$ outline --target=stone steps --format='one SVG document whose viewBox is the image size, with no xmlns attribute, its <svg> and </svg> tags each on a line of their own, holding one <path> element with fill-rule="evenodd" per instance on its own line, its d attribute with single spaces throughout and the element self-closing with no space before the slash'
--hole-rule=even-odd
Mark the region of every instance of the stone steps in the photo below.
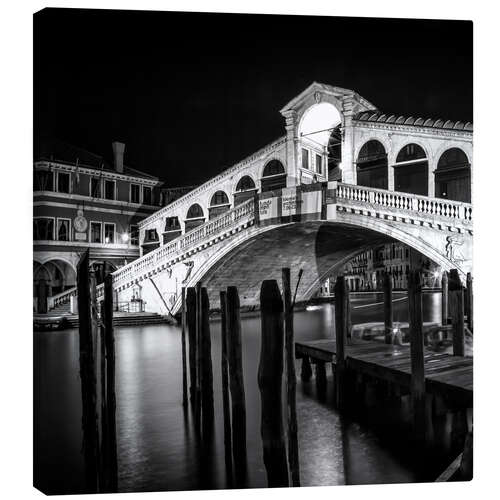
<svg viewBox="0 0 500 500">
<path fill-rule="evenodd" d="M 118 313 L 113 319 L 113 327 L 137 326 L 141 326 L 159 324 L 174 324 L 173 319 L 156 313 Z M 53 314 L 53 311 L 46 315 L 36 315 L 34 319 L 34 329 L 42 331 L 45 330 L 57 330 L 78 328 L 79 324 L 77 315 L 63 314 Z"/>
</svg>

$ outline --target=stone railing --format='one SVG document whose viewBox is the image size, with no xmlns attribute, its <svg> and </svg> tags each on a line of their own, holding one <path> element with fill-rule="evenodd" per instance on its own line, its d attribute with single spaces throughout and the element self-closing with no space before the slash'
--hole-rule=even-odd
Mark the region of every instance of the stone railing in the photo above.
<svg viewBox="0 0 500 500">
<path fill-rule="evenodd" d="M 254 220 L 255 215 L 254 202 L 253 198 L 222 214 L 218 217 L 195 228 L 187 233 L 156 249 L 126 266 L 123 267 L 113 273 L 113 283 L 115 287 L 132 280 L 141 274 L 143 275 L 159 265 L 165 264 L 179 257 L 195 247 L 206 243 L 210 240 L 224 232 L 231 229 Z"/>
<path fill-rule="evenodd" d="M 472 204 L 461 202 L 406 193 L 385 190 L 361 186 L 338 183 L 336 191 L 338 203 L 342 203 L 344 200 L 362 204 L 371 204 L 397 211 L 407 211 L 429 217 L 437 217 L 460 223 L 464 223 L 468 225 L 472 224 Z"/>
<path fill-rule="evenodd" d="M 47 298 L 47 309 L 48 311 L 52 310 L 58 306 L 64 304 L 71 302 L 71 297 L 77 297 L 77 287 L 73 287 L 55 295 Z M 104 285 L 100 284 L 96 286 L 96 297 L 98 300 L 102 300 L 104 293 Z"/>
<path fill-rule="evenodd" d="M 76 286 L 66 290 L 60 293 L 53 296 L 47 298 L 47 310 L 49 311 L 57 307 L 57 306 L 65 304 L 70 302 L 72 296 L 77 296 L 77 290 Z"/>
</svg>

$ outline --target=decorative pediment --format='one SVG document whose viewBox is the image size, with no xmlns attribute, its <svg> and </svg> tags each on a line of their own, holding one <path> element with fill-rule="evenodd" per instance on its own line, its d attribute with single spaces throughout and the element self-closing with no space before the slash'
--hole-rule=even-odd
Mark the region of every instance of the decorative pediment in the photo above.
<svg viewBox="0 0 500 500">
<path fill-rule="evenodd" d="M 287 103 L 280 111 L 282 115 L 286 116 L 291 113 L 300 111 L 312 105 L 325 101 L 334 104 L 340 112 L 348 110 L 353 110 L 357 112 L 369 110 L 376 110 L 375 106 L 354 91 L 316 82 L 314 82 L 297 96 Z"/>
</svg>

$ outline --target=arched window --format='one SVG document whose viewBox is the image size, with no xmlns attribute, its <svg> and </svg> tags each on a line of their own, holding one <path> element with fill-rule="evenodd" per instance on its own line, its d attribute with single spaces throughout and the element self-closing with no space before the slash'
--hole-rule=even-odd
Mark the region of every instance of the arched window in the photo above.
<svg viewBox="0 0 500 500">
<path fill-rule="evenodd" d="M 408 144 L 399 151 L 394 166 L 394 177 L 395 191 L 424 195 L 428 195 L 428 163 L 425 152 L 418 144 Z"/>
<path fill-rule="evenodd" d="M 397 156 L 396 163 L 426 159 L 426 155 L 425 152 L 421 146 L 411 143 L 413 144 L 408 144 L 401 149 Z"/>
<path fill-rule="evenodd" d="M 227 195 L 224 191 L 218 190 L 220 191 L 215 192 L 212 197 L 210 202 L 209 213 L 209 218 L 210 220 L 229 210 L 230 206 L 229 200 Z"/>
<path fill-rule="evenodd" d="M 218 205 L 229 204 L 229 200 L 228 197 L 225 192 L 219 190 L 215 193 L 214 194 L 211 199 L 210 206 L 214 206 Z"/>
<path fill-rule="evenodd" d="M 466 155 L 460 148 L 451 148 L 444 152 L 439 159 L 435 175 L 435 197 L 443 198 L 471 203 L 471 183 L 470 164 Z"/>
<path fill-rule="evenodd" d="M 237 184 L 236 188 L 236 192 L 244 191 L 248 190 L 255 189 L 255 184 L 253 180 L 250 176 L 243 176 L 239 181 Z"/>
<path fill-rule="evenodd" d="M 388 165 L 387 154 L 383 145 L 378 140 L 370 140 L 364 144 L 360 150 L 356 164 L 357 174 L 357 184 L 364 186 L 382 189 L 388 189 Z"/>
<path fill-rule="evenodd" d="M 284 167 L 282 163 L 278 160 L 272 160 L 265 165 L 263 172 L 263 176 L 261 181 L 262 185 L 262 192 L 278 190 L 286 187 L 286 172 Z"/>
<path fill-rule="evenodd" d="M 265 167 L 263 173 L 263 177 L 266 177 L 275 175 L 284 174 L 285 172 L 284 168 L 281 162 L 277 160 L 271 160 Z"/>
<path fill-rule="evenodd" d="M 155 249 L 159 247 L 159 238 L 156 229 L 146 229 L 144 235 L 144 240 L 142 246 L 143 251 L 143 255 L 144 255 Z"/>
<path fill-rule="evenodd" d="M 185 222 L 185 232 L 189 231 L 205 222 L 203 210 L 199 204 L 195 203 L 189 208 Z"/>
<path fill-rule="evenodd" d="M 238 205 L 253 197 L 257 189 L 253 180 L 251 177 L 246 175 L 244 176 L 238 181 L 234 195 L 234 206 Z"/>
<path fill-rule="evenodd" d="M 181 228 L 179 218 L 175 216 L 166 217 L 165 221 L 165 225 L 163 235 L 163 245 L 174 239 L 178 237 L 181 233 Z"/>
<path fill-rule="evenodd" d="M 199 204 L 195 203 L 189 209 L 187 213 L 187 219 L 203 218 L 204 217 L 203 210 Z"/>
</svg>

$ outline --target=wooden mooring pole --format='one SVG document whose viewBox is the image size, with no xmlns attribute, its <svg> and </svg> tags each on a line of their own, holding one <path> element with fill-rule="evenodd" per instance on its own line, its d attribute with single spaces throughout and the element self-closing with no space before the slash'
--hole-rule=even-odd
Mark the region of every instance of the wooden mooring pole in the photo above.
<svg viewBox="0 0 500 500">
<path fill-rule="evenodd" d="M 195 411 L 195 424 L 197 431 L 201 431 L 201 408 L 202 410 L 201 393 L 203 372 L 202 361 L 202 310 L 201 287 L 201 282 L 198 282 L 195 287 L 196 295 L 196 321 L 195 326 L 196 338 L 195 342 L 196 346 L 196 373 L 195 396 L 195 403 L 194 407 Z"/>
<path fill-rule="evenodd" d="M 203 440 L 209 439 L 213 436 L 214 413 L 213 376 L 211 352 L 211 343 L 209 313 L 210 307 L 207 289 L 203 286 L 201 289 L 201 310 L 202 314 L 201 331 L 202 340 L 201 344 L 202 348 L 201 362 L 202 368 L 202 386 L 201 390 L 202 402 L 202 416 Z"/>
<path fill-rule="evenodd" d="M 229 380 L 229 384 L 231 397 L 232 429 L 232 446 L 236 486 L 243 486 L 246 480 L 247 470 L 246 425 L 246 408 L 242 361 L 241 329 L 240 308 L 240 302 L 237 287 L 231 286 L 227 288 L 226 296 L 227 306 L 226 322 L 227 320 L 226 338 L 228 354 Z"/>
<path fill-rule="evenodd" d="M 344 390 L 346 381 L 345 366 L 346 353 L 345 348 L 347 340 L 347 333 L 349 322 L 349 302 L 346 298 L 348 292 L 344 276 L 338 276 L 335 285 L 334 294 L 335 292 L 335 328 L 336 350 L 335 381 L 335 401 L 337 409 L 341 410 L 345 408 L 345 394 Z"/>
<path fill-rule="evenodd" d="M 232 456 L 231 417 L 228 373 L 227 324 L 227 308 L 226 291 L 220 291 L 221 326 L 221 366 L 222 388 L 223 411 L 224 425 L 224 442 L 225 458 L 226 472 L 229 484 L 232 485 Z"/>
<path fill-rule="evenodd" d="M 393 322 L 393 314 L 392 291 L 392 277 L 390 273 L 386 271 L 384 274 L 383 288 L 384 304 L 384 315 L 385 337 L 385 344 L 392 344 Z"/>
<path fill-rule="evenodd" d="M 284 342 L 283 329 L 283 303 L 277 282 L 273 280 L 265 280 L 262 284 L 260 294 L 261 322 L 261 349 L 258 373 L 258 383 L 261 395 L 261 434 L 263 442 L 263 452 L 269 487 L 284 487 L 289 486 L 288 468 L 282 416 L 283 403 L 282 397 L 283 357 Z"/>
<path fill-rule="evenodd" d="M 296 409 L 296 379 L 295 360 L 294 337 L 293 310 L 291 291 L 291 280 L 290 268 L 283 268 L 282 273 L 285 325 L 286 377 L 288 433 L 288 459 L 291 478 L 292 486 L 300 486 L 299 454 L 298 445 L 297 410 Z"/>
<path fill-rule="evenodd" d="M 450 309 L 453 331 L 453 355 L 458 356 L 465 356 L 465 335 L 464 312 L 464 290 L 458 272 L 455 268 L 450 271 L 449 282 Z"/>
<path fill-rule="evenodd" d="M 182 361 L 183 383 L 183 407 L 187 409 L 188 401 L 187 377 L 186 354 L 186 291 L 185 287 L 182 287 L 181 292 L 181 325 L 182 331 L 181 335 L 182 349 Z"/>
<path fill-rule="evenodd" d="M 106 466 L 106 492 L 117 492 L 118 482 L 117 447 L 116 424 L 116 403 L 115 380 L 115 343 L 113 326 L 114 294 L 111 274 L 106 274 L 104 281 L 104 299 L 102 308 L 103 316 L 106 365 L 106 387 L 105 391 L 106 409 L 105 414 L 106 422 L 105 426 L 106 432 L 105 442 Z"/>
<path fill-rule="evenodd" d="M 467 273 L 466 284 L 465 295 L 466 293 L 466 302 L 467 306 L 466 311 L 468 326 L 469 330 L 473 333 L 473 281 L 471 273 Z"/>
<path fill-rule="evenodd" d="M 96 394 L 97 390 L 96 372 L 94 361 L 94 344 L 95 336 L 93 330 L 93 323 L 91 315 L 91 299 L 89 287 L 90 282 L 89 267 L 89 250 L 87 249 L 79 260 L 77 267 L 77 292 L 79 323 L 79 356 L 82 404 L 82 422 L 83 442 L 82 446 L 84 458 L 86 492 L 94 493 L 99 491 L 99 449 L 98 420 Z"/>
<path fill-rule="evenodd" d="M 415 436 L 417 440 L 425 439 L 425 384 L 424 361 L 424 343 L 422 313 L 422 287 L 420 271 L 411 269 L 409 274 L 408 287 L 409 319 L 410 341 L 411 371 L 411 396 Z"/>
<path fill-rule="evenodd" d="M 442 276 L 442 280 L 441 284 L 442 288 L 441 300 L 442 318 L 442 324 L 443 326 L 448 324 L 449 310 L 449 299 L 448 295 L 449 293 L 448 288 L 449 284 L 448 279 L 448 275 L 447 271 L 443 271 Z"/>
<path fill-rule="evenodd" d="M 189 370 L 190 386 L 189 390 L 190 394 L 190 399 L 193 409 L 195 405 L 196 387 L 197 380 L 196 349 L 196 290 L 192 287 L 188 287 L 186 293 L 186 320 L 188 329 L 189 351 Z"/>
<path fill-rule="evenodd" d="M 104 300 L 100 303 L 101 309 L 101 318 L 100 331 L 98 339 L 98 343 L 100 346 L 100 352 L 96 359 L 96 365 L 98 358 L 100 367 L 97 376 L 100 381 L 100 398 L 101 404 L 100 421 L 101 425 L 100 429 L 101 433 L 100 462 L 100 492 L 109 492 L 109 486 L 108 463 L 109 459 L 108 450 L 108 432 L 107 428 L 108 418 L 107 412 L 106 369 L 106 343 L 105 341 L 106 329 L 105 307 Z M 99 400 L 99 392 L 97 396 Z M 91 282 L 94 285 L 93 279 Z"/>
</svg>

